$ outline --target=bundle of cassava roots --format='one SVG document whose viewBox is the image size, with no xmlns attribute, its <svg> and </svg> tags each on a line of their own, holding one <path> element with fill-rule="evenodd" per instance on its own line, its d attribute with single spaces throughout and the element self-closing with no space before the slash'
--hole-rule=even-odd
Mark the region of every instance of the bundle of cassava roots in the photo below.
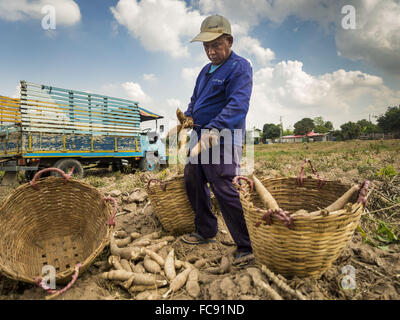
<svg viewBox="0 0 400 320">
<path fill-rule="evenodd" d="M 353 195 L 361 189 L 361 185 L 356 184 L 346 191 L 344 194 L 331 204 L 325 208 L 316 211 L 310 212 L 306 212 L 308 211 L 302 209 L 297 211 L 292 214 L 294 216 L 302 215 L 309 216 L 315 216 L 324 213 L 326 214 L 332 212 L 342 209 L 350 200 Z M 265 187 L 258 179 L 253 173 L 252 177 L 255 189 L 265 207 L 268 209 L 279 210 L 279 205 L 269 191 Z"/>
</svg>

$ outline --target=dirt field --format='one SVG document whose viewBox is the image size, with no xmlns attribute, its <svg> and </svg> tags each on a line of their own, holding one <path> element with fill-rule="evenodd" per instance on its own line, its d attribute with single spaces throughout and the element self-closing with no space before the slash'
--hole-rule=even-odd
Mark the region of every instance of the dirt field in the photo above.
<svg viewBox="0 0 400 320">
<path fill-rule="evenodd" d="M 255 172 L 258 177 L 297 176 L 304 159 L 309 158 L 322 178 L 329 180 L 339 180 L 350 184 L 370 180 L 374 189 L 370 195 L 368 204 L 351 241 L 331 267 L 320 279 L 301 278 L 279 279 L 308 299 L 339 300 L 346 299 L 371 299 L 398 300 L 400 296 L 400 251 L 399 247 L 400 201 L 400 140 L 376 141 L 329 142 L 255 146 Z M 155 231 L 164 231 L 148 201 L 144 183 L 151 177 L 164 178 L 171 175 L 175 169 L 170 168 L 154 174 L 148 173 L 123 174 L 91 170 L 83 179 L 106 194 L 110 194 L 118 199 L 120 209 L 116 229 L 145 234 Z M 199 282 L 200 286 L 200 294 L 196 299 L 212 300 L 216 299 L 267 300 L 274 298 L 270 291 L 256 285 L 251 275 L 260 268 L 254 261 L 246 266 L 231 266 L 224 274 L 214 274 L 200 268 Z M 100 274 L 111 269 L 107 261 L 111 250 L 107 247 L 87 271 L 80 276 L 73 287 L 57 299 L 110 299 L 161 299 L 160 294 L 130 293 L 115 282 L 100 278 Z M 201 258 L 207 258 L 209 262 L 208 267 L 218 266 L 220 258 L 226 256 L 232 261 L 235 247 L 215 203 L 215 213 L 220 221 L 217 243 L 194 246 L 185 244 L 178 238 L 168 244 L 167 248 L 174 248 L 177 257 L 181 260 L 193 262 Z M 0 275 L 0 299 L 44 299 L 46 294 L 42 289 L 32 285 L 10 280 Z M 341 269 L 348 264 L 355 268 L 355 289 L 342 289 L 342 280 L 345 275 Z M 297 299 L 300 295 L 295 295 L 279 286 L 269 278 L 262 274 L 260 278 L 284 299 Z M 168 299 L 193 299 L 184 288 L 166 297 Z M 3 200 L 13 189 L 8 187 L 0 187 L 0 196 Z M 311 171 L 307 166 L 305 175 L 311 175 Z M 134 202 L 130 200 L 133 194 L 137 195 Z M 160 289 L 158 293 L 163 293 L 167 289 Z"/>
</svg>

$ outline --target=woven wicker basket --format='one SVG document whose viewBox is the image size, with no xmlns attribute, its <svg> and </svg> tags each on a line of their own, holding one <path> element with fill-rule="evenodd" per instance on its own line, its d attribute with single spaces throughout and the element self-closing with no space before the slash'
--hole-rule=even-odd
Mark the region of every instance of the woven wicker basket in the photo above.
<svg viewBox="0 0 400 320">
<path fill-rule="evenodd" d="M 264 264 L 274 272 L 287 276 L 294 276 L 319 278 L 339 256 L 353 235 L 363 211 L 363 204 L 358 202 L 356 195 L 351 199 L 351 203 L 346 204 L 345 208 L 328 214 L 322 213 L 314 216 L 300 215 L 289 218 L 290 215 L 285 216 L 286 220 L 277 215 L 268 213 L 271 224 L 260 223 L 267 213 L 256 191 L 246 192 L 240 187 L 240 197 L 255 257 L 257 263 Z M 274 179 L 261 179 L 261 182 L 273 196 L 281 209 L 289 213 L 293 213 L 301 209 L 311 212 L 328 206 L 345 193 L 350 186 L 334 181 L 324 181 L 323 187 L 319 188 L 319 179 L 305 178 L 300 187 L 297 178 L 276 178 Z"/>
<path fill-rule="evenodd" d="M 84 272 L 109 242 L 111 232 L 114 224 L 113 220 L 116 210 L 116 201 L 111 198 L 106 198 L 95 188 L 83 182 L 70 178 L 72 171 L 67 175 L 59 169 L 51 168 L 38 172 L 32 181 L 17 188 L 5 199 L 0 208 L 0 271 L 5 275 L 13 279 L 24 282 L 41 284 L 42 268 L 46 265 L 54 266 L 56 273 L 56 282 L 64 283 L 77 277 L 79 272 Z M 47 171 L 57 171 L 64 177 L 56 177 L 38 178 Z M 114 215 L 112 215 L 113 209 L 106 200 L 114 200 Z"/>
<path fill-rule="evenodd" d="M 182 175 L 163 181 L 156 179 L 150 179 L 147 186 L 149 198 L 154 208 L 157 217 L 165 230 L 171 234 L 178 235 L 195 231 L 194 220 L 195 216 L 187 196 L 184 183 L 184 176 Z"/>
</svg>

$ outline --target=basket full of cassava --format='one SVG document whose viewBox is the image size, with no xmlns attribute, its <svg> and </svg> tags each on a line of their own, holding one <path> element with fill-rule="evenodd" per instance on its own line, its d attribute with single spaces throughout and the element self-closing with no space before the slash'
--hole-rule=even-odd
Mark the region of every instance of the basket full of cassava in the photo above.
<svg viewBox="0 0 400 320">
<path fill-rule="evenodd" d="M 337 181 L 322 180 L 314 168 L 310 160 L 306 159 L 302 166 L 298 177 L 289 177 L 257 179 L 254 175 L 247 177 L 238 176 L 234 178 L 234 183 L 238 188 L 254 254 L 257 263 L 265 265 L 274 272 L 287 276 L 309 277 L 320 278 L 323 274 L 339 256 L 352 237 L 356 228 L 368 197 L 367 193 L 369 181 L 351 186 Z M 304 177 L 304 166 L 309 163 L 316 178 Z"/>
<path fill-rule="evenodd" d="M 116 212 L 117 206 L 116 200 L 110 197 L 104 197 L 96 188 L 79 180 L 71 177 L 74 168 L 67 174 L 56 168 L 49 168 L 38 171 L 30 183 L 23 184 L 10 193 L 0 207 L 0 272 L 12 279 L 39 285 L 53 295 L 45 298 L 54 297 L 66 291 L 76 280 L 79 274 L 85 271 L 109 242 L 111 233 L 115 224 L 113 220 Z M 54 285 L 69 283 L 63 289 L 57 290 L 52 286 L 52 276 Z M 53 172 L 62 176 L 53 176 L 41 178 L 42 174 Z"/>
<path fill-rule="evenodd" d="M 161 224 L 166 231 L 172 234 L 179 235 L 185 233 L 192 232 L 195 230 L 194 221 L 194 213 L 186 193 L 184 182 L 184 175 L 179 175 L 163 181 L 156 179 L 150 179 L 147 186 L 148 194 L 150 201 L 154 208 L 155 213 Z"/>
</svg>

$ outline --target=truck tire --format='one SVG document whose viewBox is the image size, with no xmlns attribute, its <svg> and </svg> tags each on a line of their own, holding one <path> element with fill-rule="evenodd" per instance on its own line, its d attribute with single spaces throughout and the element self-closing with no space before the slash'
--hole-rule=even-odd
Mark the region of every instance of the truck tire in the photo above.
<svg viewBox="0 0 400 320">
<path fill-rule="evenodd" d="M 26 170 L 24 174 L 25 175 L 25 179 L 28 181 L 31 181 L 36 173 L 38 172 L 36 171 L 30 170 Z"/>
<path fill-rule="evenodd" d="M 142 171 L 155 171 L 160 169 L 160 165 L 159 158 L 155 156 L 151 157 L 146 157 L 148 156 L 141 158 L 139 164 L 139 169 Z"/>
<path fill-rule="evenodd" d="M 65 158 L 57 161 L 54 166 L 55 167 L 67 173 L 71 170 L 72 166 L 74 169 L 73 176 L 78 177 L 82 177 L 84 172 L 83 166 L 82 165 L 78 160 L 74 159 L 72 159 Z M 54 176 L 61 176 L 56 172 L 52 172 L 51 175 Z"/>
<path fill-rule="evenodd" d="M 116 172 L 121 171 L 122 173 L 122 166 L 116 163 L 113 163 L 112 166 L 112 172 Z"/>
</svg>

